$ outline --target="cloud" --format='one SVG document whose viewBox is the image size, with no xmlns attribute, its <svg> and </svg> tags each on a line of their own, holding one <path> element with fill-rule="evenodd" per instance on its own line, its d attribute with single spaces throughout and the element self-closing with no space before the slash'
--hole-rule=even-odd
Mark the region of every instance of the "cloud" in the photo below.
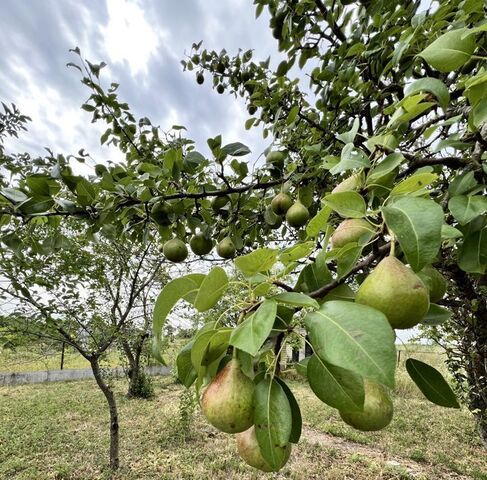
<svg viewBox="0 0 487 480">
<path fill-rule="evenodd" d="M 8 149 L 18 151 L 24 149 L 35 154 L 43 154 L 43 146 L 51 146 L 55 152 L 74 153 L 83 147 L 92 154 L 98 162 L 120 158 L 120 153 L 99 144 L 99 137 L 105 126 L 90 124 L 90 115 L 79 108 L 91 92 L 79 82 L 79 72 L 65 68 L 66 63 L 77 59 L 67 51 L 77 45 L 91 62 L 105 61 L 109 66 L 102 71 L 102 81 L 106 85 L 113 81 L 120 84 L 119 99 L 128 102 L 137 117 L 146 116 L 166 129 L 175 123 L 185 125 L 201 152 L 207 154 L 206 138 L 222 133 L 224 142 L 241 141 L 249 145 L 254 153 L 252 160 L 270 143 L 262 140 L 260 129 L 244 130 L 244 123 L 248 116 L 243 101 L 228 95 L 217 95 L 208 80 L 202 87 L 196 84 L 193 72 L 183 72 L 180 60 L 190 51 L 192 43 L 203 40 L 205 47 L 218 50 L 226 48 L 231 55 L 239 49 L 254 49 L 256 58 L 274 57 L 276 64 L 280 57 L 264 16 L 256 20 L 254 6 L 246 0 L 229 0 L 225 2 L 209 2 L 202 0 L 179 0 L 175 2 L 161 2 L 157 0 L 109 0 L 103 1 L 47 0 L 2 0 L 0 51 L 0 100 L 17 104 L 22 111 L 33 119 L 28 132 L 20 141 L 8 143 Z"/>
</svg>

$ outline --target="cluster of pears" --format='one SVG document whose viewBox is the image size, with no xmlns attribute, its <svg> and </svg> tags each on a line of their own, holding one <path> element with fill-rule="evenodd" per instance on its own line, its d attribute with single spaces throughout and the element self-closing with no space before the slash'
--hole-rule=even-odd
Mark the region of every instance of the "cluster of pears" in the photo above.
<svg viewBox="0 0 487 480">
<path fill-rule="evenodd" d="M 295 228 L 299 228 L 305 225 L 309 219 L 310 215 L 308 210 L 298 199 L 295 203 L 287 193 L 280 192 L 272 199 L 270 207 L 273 213 L 280 218 L 285 215 L 286 222 L 291 226 Z"/>
<path fill-rule="evenodd" d="M 174 222 L 174 214 L 179 213 L 174 205 L 169 202 L 160 202 L 154 204 L 151 210 L 151 217 L 154 222 L 161 226 L 171 226 Z M 168 260 L 176 263 L 183 262 L 188 256 L 189 251 L 185 242 L 178 238 L 174 238 L 165 242 L 162 248 L 163 253 Z M 207 233 L 197 232 L 190 239 L 189 246 L 195 255 L 202 256 L 209 254 L 213 249 L 214 245 L 214 241 Z M 235 244 L 229 236 L 226 236 L 217 243 L 216 248 L 217 254 L 224 259 L 230 259 L 234 257 L 236 252 Z M 231 201 L 229 195 L 223 195 L 214 197 L 211 205 L 213 210 L 224 215 L 225 208 Z"/>
<path fill-rule="evenodd" d="M 174 238 L 165 242 L 163 246 L 163 253 L 168 260 L 175 263 L 183 262 L 188 257 L 188 248 L 184 241 L 178 238 Z M 212 251 L 214 244 L 213 240 L 201 232 L 197 232 L 190 238 L 189 245 L 194 254 L 200 256 L 207 255 Z M 234 257 L 236 250 L 236 248 L 231 238 L 227 236 L 225 237 L 217 244 L 216 249 L 217 253 L 221 258 L 230 259 Z"/>
<path fill-rule="evenodd" d="M 285 216 L 286 222 L 291 226 L 295 228 L 299 228 L 305 225 L 309 219 L 310 215 L 308 209 L 299 201 L 293 202 L 292 198 L 286 193 L 280 191 L 272 200 L 267 212 L 267 216 L 266 220 L 271 228 L 279 228 L 282 223 L 282 217 Z M 271 174 L 281 175 L 284 168 L 285 153 L 281 151 L 270 151 L 266 157 L 266 161 L 270 168 Z"/>
<path fill-rule="evenodd" d="M 278 469 L 272 468 L 262 455 L 256 435 L 254 423 L 254 382 L 243 373 L 239 361 L 234 358 L 227 363 L 206 387 L 201 398 L 201 405 L 202 411 L 207 420 L 215 427 L 224 433 L 236 434 L 237 449 L 241 457 L 247 464 L 264 472 L 276 471 L 286 463 L 291 453 L 291 444 L 289 443 L 284 447 L 286 452 L 285 459 Z"/>
</svg>

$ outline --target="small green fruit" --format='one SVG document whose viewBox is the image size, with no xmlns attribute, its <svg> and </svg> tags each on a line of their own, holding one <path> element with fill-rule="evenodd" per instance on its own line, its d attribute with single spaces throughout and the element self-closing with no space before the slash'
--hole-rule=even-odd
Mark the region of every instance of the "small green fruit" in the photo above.
<svg viewBox="0 0 487 480">
<path fill-rule="evenodd" d="M 362 174 L 356 173 L 347 178 L 340 183 L 333 189 L 331 193 L 337 193 L 349 191 L 354 191 L 359 189 L 362 187 L 364 179 Z"/>
<path fill-rule="evenodd" d="M 209 238 L 208 238 L 202 233 L 196 233 L 190 240 L 190 247 L 194 254 L 201 256 L 208 254 L 212 250 L 213 246 L 213 241 Z"/>
<path fill-rule="evenodd" d="M 310 216 L 308 210 L 301 202 L 297 201 L 289 208 L 286 214 L 286 220 L 289 225 L 293 227 L 298 228 L 304 226 L 307 222 Z"/>
<path fill-rule="evenodd" d="M 254 384 L 241 370 L 240 364 L 238 360 L 232 358 L 227 364 L 214 378 L 209 384 L 204 391 L 201 402 L 202 412 L 210 423 L 218 429 L 227 433 L 236 433 L 245 431 L 253 425 L 254 409 L 253 397 L 254 391 Z"/>
<path fill-rule="evenodd" d="M 108 170 L 106 166 L 102 164 L 99 164 L 95 165 L 95 172 L 97 176 L 102 177 L 105 172 L 108 172 Z"/>
<path fill-rule="evenodd" d="M 284 153 L 280 151 L 271 151 L 267 154 L 266 158 L 266 162 L 268 163 L 275 164 L 282 164 L 284 161 L 284 157 L 285 159 Z"/>
<path fill-rule="evenodd" d="M 346 423 L 355 428 L 362 431 L 375 431 L 383 429 L 391 422 L 393 415 L 393 404 L 386 388 L 382 385 L 364 378 L 364 385 L 365 395 L 363 412 L 339 412 L 341 417 Z"/>
<path fill-rule="evenodd" d="M 159 225 L 164 226 L 168 226 L 172 223 L 169 216 L 172 212 L 170 207 L 165 201 L 160 203 L 154 204 L 151 210 L 151 216 L 154 221 Z"/>
<path fill-rule="evenodd" d="M 287 463 L 291 453 L 291 443 L 288 443 L 286 447 L 286 454 L 283 462 L 279 469 L 273 469 L 262 456 L 255 432 L 255 427 L 253 426 L 245 431 L 236 435 L 237 447 L 240 456 L 247 464 L 255 468 L 264 472 L 268 472 L 277 471 Z"/>
<path fill-rule="evenodd" d="M 198 75 L 197 73 L 196 79 L 197 83 L 201 85 L 202 84 L 204 83 L 204 78 L 203 74 L 199 73 Z"/>
<path fill-rule="evenodd" d="M 426 266 L 417 274 L 421 279 L 426 286 L 429 291 L 430 302 L 434 303 L 442 299 L 446 292 L 447 288 L 447 282 L 444 276 L 437 270 L 431 266 Z"/>
<path fill-rule="evenodd" d="M 220 84 L 217 87 L 217 91 L 219 94 L 223 94 L 225 90 L 225 89 L 224 85 Z"/>
<path fill-rule="evenodd" d="M 422 281 L 415 273 L 396 258 L 390 256 L 383 259 L 365 279 L 358 290 L 355 301 L 362 304 L 368 305 L 384 313 L 394 329 L 406 329 L 417 325 L 425 316 L 429 308 L 429 294 L 428 290 Z"/>
<path fill-rule="evenodd" d="M 230 201 L 230 197 L 228 195 L 224 195 L 222 196 L 218 196 L 213 199 L 212 203 L 212 207 L 214 211 L 216 211 L 220 210 L 227 205 Z"/>
<path fill-rule="evenodd" d="M 222 258 L 226 259 L 230 259 L 234 257 L 236 250 L 236 248 L 233 242 L 230 237 L 225 237 L 218 243 L 216 248 L 218 255 Z"/>
<path fill-rule="evenodd" d="M 362 236 L 369 236 L 373 235 L 374 231 L 373 227 L 366 221 L 362 219 L 347 219 L 340 223 L 331 237 L 332 247 L 335 248 L 340 248 L 349 243 L 354 242 L 358 242 Z"/>
<path fill-rule="evenodd" d="M 274 197 L 271 202 L 271 208 L 273 212 L 277 215 L 284 215 L 289 209 L 293 204 L 291 197 L 285 193 L 280 192 Z"/>
<path fill-rule="evenodd" d="M 166 258 L 171 261 L 176 263 L 184 261 L 188 255 L 188 250 L 185 244 L 182 240 L 176 238 L 168 241 L 164 244 L 163 248 L 163 252 Z"/>
</svg>

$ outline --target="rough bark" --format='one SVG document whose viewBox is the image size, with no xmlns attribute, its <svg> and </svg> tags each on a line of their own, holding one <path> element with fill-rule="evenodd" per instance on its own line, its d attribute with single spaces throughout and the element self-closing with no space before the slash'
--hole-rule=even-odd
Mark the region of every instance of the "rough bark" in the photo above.
<svg viewBox="0 0 487 480">
<path fill-rule="evenodd" d="M 119 432 L 118 413 L 115 395 L 111 387 L 104 381 L 100 368 L 98 358 L 92 358 L 90 361 L 91 367 L 96 381 L 99 387 L 102 391 L 105 397 L 109 407 L 110 423 L 110 468 L 113 470 L 117 470 L 119 466 Z"/>
</svg>

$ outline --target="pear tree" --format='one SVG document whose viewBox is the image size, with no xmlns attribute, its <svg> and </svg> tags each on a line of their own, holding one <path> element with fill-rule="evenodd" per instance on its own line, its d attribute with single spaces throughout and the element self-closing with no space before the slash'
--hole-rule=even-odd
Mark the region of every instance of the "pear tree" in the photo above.
<svg viewBox="0 0 487 480">
<path fill-rule="evenodd" d="M 338 410 L 344 422 L 364 431 L 386 428 L 394 415 L 391 397 L 396 370 L 395 330 L 454 324 L 467 318 L 469 353 L 463 356 L 471 392 L 466 403 L 476 416 L 482 436 L 487 439 L 486 367 L 487 319 L 485 276 L 487 265 L 487 115 L 486 26 L 483 2 L 449 1 L 424 7 L 421 2 L 297 0 L 254 0 L 257 17 L 267 10 L 273 35 L 284 58 L 276 67 L 267 59 L 255 60 L 253 51 L 209 51 L 196 42 L 182 65 L 206 89 L 210 77 L 217 92 L 241 96 L 250 115 L 244 128 L 259 128 L 269 144 L 260 168 L 249 172 L 250 149 L 241 143 L 225 144 L 220 135 L 207 139 L 211 155 L 205 159 L 179 125 L 164 133 L 147 118 L 136 119 L 117 95 L 117 83 L 104 88 L 99 75 L 104 65 L 78 60 L 72 64 L 92 94 L 82 107 L 108 126 L 100 141 L 117 146 L 126 157 L 122 164 L 97 165 L 93 176 L 76 175 L 66 157 L 53 155 L 25 165 L 22 176 L 15 172 L 22 159 L 9 157 L 4 163 L 11 176 L 3 181 L 1 193 L 2 241 L 7 246 L 18 222 L 61 222 L 64 217 L 74 218 L 93 235 L 103 229 L 134 242 L 160 241 L 167 260 L 182 262 L 190 252 L 212 261 L 222 261 L 207 273 L 194 272 L 166 283 L 154 305 L 153 352 L 159 356 L 167 317 L 180 300 L 200 312 L 212 312 L 229 286 L 241 289 L 228 309 L 204 325 L 177 356 L 178 377 L 185 386 L 198 389 L 204 414 L 214 426 L 236 436 L 237 449 L 248 464 L 265 471 L 278 471 L 288 460 L 293 443 L 299 442 L 302 421 L 298 402 L 280 374 L 280 360 L 289 339 L 301 334 L 312 349 L 311 357 L 298 366 L 318 399 Z M 458 401 L 446 380 L 432 367 L 412 357 L 406 363 L 407 372 L 427 399 L 443 407 L 458 408 Z M 73 160 L 84 163 L 86 155 L 81 151 Z M 238 277 L 228 280 L 231 266 Z"/>
</svg>

